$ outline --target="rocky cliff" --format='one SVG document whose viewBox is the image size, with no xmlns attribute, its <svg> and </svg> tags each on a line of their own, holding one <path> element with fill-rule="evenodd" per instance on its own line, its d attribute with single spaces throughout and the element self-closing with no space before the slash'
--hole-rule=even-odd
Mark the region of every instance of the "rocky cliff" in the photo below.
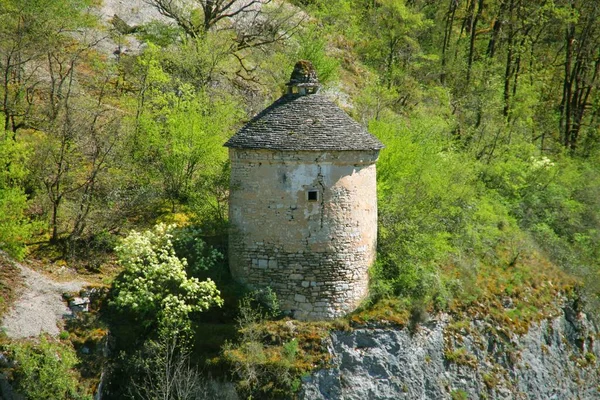
<svg viewBox="0 0 600 400">
<path fill-rule="evenodd" d="M 483 320 L 457 324 L 448 315 L 442 315 L 414 330 L 379 327 L 368 327 L 346 332 L 333 332 L 330 338 L 329 350 L 333 358 L 333 367 L 316 372 L 303 380 L 301 398 L 306 400 L 327 399 L 540 399 L 600 399 L 600 371 L 597 360 L 600 355 L 599 331 L 583 312 L 576 312 L 577 306 L 566 303 L 557 317 L 532 323 L 526 333 L 519 335 Z"/>
</svg>

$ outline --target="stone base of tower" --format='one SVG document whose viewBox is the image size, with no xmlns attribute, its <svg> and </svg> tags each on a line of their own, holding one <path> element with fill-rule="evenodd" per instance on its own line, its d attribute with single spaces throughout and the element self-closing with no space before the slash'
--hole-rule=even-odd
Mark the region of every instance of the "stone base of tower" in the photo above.
<svg viewBox="0 0 600 400">
<path fill-rule="evenodd" d="M 368 292 L 368 268 L 370 263 L 365 262 L 357 264 L 354 260 L 356 254 L 307 253 L 303 251 L 292 255 L 272 247 L 268 249 L 258 244 L 253 252 L 237 252 L 238 256 L 234 256 L 234 262 L 242 268 L 233 268 L 234 278 L 249 287 L 255 289 L 271 288 L 276 294 L 282 311 L 299 320 L 322 320 L 338 318 L 356 309 Z M 235 244 L 231 250 L 232 256 L 236 249 Z"/>
</svg>

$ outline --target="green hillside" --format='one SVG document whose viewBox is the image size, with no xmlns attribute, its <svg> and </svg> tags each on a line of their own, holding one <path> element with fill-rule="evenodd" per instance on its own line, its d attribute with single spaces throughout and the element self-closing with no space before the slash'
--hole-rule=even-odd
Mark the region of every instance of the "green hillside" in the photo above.
<svg viewBox="0 0 600 400">
<path fill-rule="evenodd" d="M 50 270 L 67 265 L 105 288 L 91 317 L 73 324 L 61 339 L 70 346 L 101 345 L 108 328 L 114 334 L 113 356 L 85 356 L 78 370 L 95 386 L 100 376 L 92 367 L 108 363 L 114 373 L 111 391 L 125 390 L 127 376 L 144 385 L 166 347 L 217 376 L 232 376 L 243 393 L 254 398 L 285 397 L 299 388 L 300 376 L 322 365 L 322 339 L 329 330 L 384 323 L 418 329 L 419 324 L 440 312 L 451 313 L 454 323 L 483 317 L 520 334 L 533 322 L 555 315 L 561 298 L 577 299 L 593 315 L 600 301 L 600 7 L 591 0 L 331 0 L 257 1 L 151 0 L 144 6 L 157 8 L 164 18 L 132 26 L 127 15 L 116 15 L 108 21 L 99 17 L 99 0 L 0 0 L 0 248 L 16 259 L 34 261 Z M 247 293 L 230 279 L 226 261 L 228 174 L 227 150 L 221 145 L 241 126 L 280 95 L 297 59 L 313 62 L 325 93 L 385 144 L 378 163 L 379 229 L 377 260 L 371 271 L 370 298 L 348 318 L 330 323 L 298 323 L 293 330 L 279 314 L 272 293 Z M 0 312 L 15 298 L 12 293 L 0 297 Z M 17 279 L 1 271 L 0 288 Z M 515 306 L 508 311 L 501 305 L 508 300 Z"/>
</svg>

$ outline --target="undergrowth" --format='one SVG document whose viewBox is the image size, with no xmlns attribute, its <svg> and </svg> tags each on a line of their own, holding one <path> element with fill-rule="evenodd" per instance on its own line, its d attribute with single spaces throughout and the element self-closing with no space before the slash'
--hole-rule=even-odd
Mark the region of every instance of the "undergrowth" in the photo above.
<svg viewBox="0 0 600 400">
<path fill-rule="evenodd" d="M 447 313 L 448 323 L 445 329 L 445 358 L 447 362 L 477 369 L 477 358 L 461 343 L 464 336 L 474 334 L 471 321 L 478 320 L 485 322 L 487 326 L 497 328 L 495 332 L 488 332 L 502 342 L 502 347 L 510 353 L 509 337 L 515 334 L 525 334 L 532 323 L 560 315 L 562 303 L 577 297 L 580 283 L 553 264 L 537 250 L 521 250 L 518 257 L 499 248 L 494 262 L 476 264 L 476 268 L 468 268 L 458 263 L 447 263 L 439 268 L 442 280 L 456 285 L 445 304 L 441 304 L 432 296 L 422 298 L 394 296 L 385 296 L 367 299 L 359 309 L 345 318 L 329 322 L 303 322 L 286 319 L 273 320 L 260 315 L 236 323 L 237 340 L 227 342 L 219 356 L 210 359 L 211 368 L 220 368 L 231 373 L 241 393 L 258 398 L 290 398 L 300 388 L 300 377 L 315 370 L 328 367 L 331 360 L 325 344 L 331 330 L 348 330 L 364 327 L 384 327 L 407 328 L 413 331 L 440 313 Z M 490 388 L 497 384 L 496 377 L 488 376 L 485 383 Z M 516 359 L 517 354 L 508 354 L 509 359 Z M 478 335 L 472 335 L 476 345 Z"/>
<path fill-rule="evenodd" d="M 22 284 L 22 277 L 19 270 L 16 265 L 1 253 L 0 254 L 0 319 L 9 309 L 12 304 L 16 299 L 17 290 Z"/>
<path fill-rule="evenodd" d="M 286 318 L 281 318 L 279 310 L 272 305 L 279 305 L 272 291 L 267 290 L 267 296 L 257 296 L 256 292 L 249 293 L 239 301 L 239 313 L 236 320 L 237 336 L 235 341 L 225 343 L 219 356 L 211 360 L 212 365 L 220 367 L 231 373 L 239 392 L 245 396 L 270 399 L 290 398 L 299 390 L 301 383 L 300 377 L 314 370 L 329 367 L 330 357 L 326 348 L 329 332 L 333 330 L 349 330 L 350 326 L 347 320 L 308 322 L 297 321 Z M 271 301 L 265 305 L 265 297 Z"/>
</svg>

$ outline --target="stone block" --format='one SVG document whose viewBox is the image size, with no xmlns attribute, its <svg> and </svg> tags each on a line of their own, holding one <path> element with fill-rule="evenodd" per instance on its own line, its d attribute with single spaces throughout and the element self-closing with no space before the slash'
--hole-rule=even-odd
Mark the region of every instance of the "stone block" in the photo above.
<svg viewBox="0 0 600 400">
<path fill-rule="evenodd" d="M 302 303 L 306 302 L 306 297 L 303 295 L 299 294 L 295 294 L 294 299 L 297 302 Z"/>
</svg>

